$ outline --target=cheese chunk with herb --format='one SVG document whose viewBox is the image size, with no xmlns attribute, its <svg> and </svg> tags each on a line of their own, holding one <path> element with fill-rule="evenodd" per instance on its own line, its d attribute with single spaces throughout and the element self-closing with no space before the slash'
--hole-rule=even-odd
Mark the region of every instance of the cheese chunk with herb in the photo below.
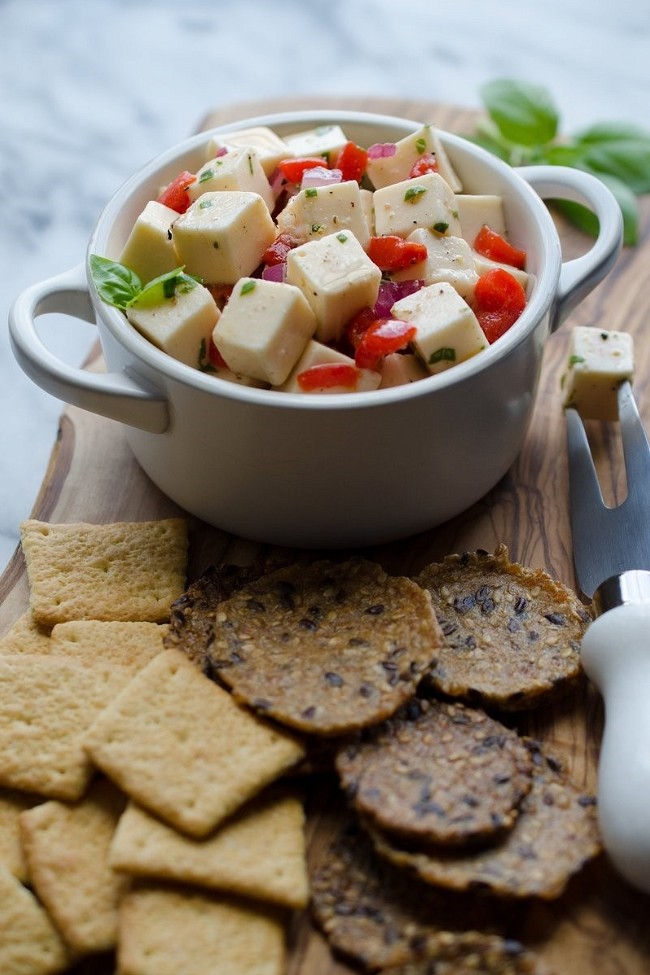
<svg viewBox="0 0 650 975">
<path fill-rule="evenodd" d="M 474 356 L 488 345 L 485 336 L 472 310 L 448 282 L 427 286 L 395 303 L 390 311 L 394 317 L 412 323 L 417 329 L 412 345 L 430 372 L 435 374 L 450 368 Z"/>
<path fill-rule="evenodd" d="M 507 237 L 507 231 L 504 214 L 502 198 L 498 195 L 488 194 L 457 194 L 456 201 L 462 232 L 462 237 L 473 247 L 477 235 L 483 226 L 487 225 L 491 230 L 505 238 Z"/>
<path fill-rule="evenodd" d="M 483 256 L 478 253 L 473 251 L 472 253 L 475 269 L 479 277 L 486 273 L 486 272 L 495 268 L 500 268 L 508 272 L 521 284 L 525 291 L 528 291 L 532 275 L 524 270 L 505 263 L 495 261 Z"/>
<path fill-rule="evenodd" d="M 154 278 L 173 270 L 180 264 L 174 243 L 171 228 L 178 215 L 176 211 L 156 201 L 149 201 L 137 219 L 124 246 L 119 261 L 137 274 L 144 285 Z"/>
<path fill-rule="evenodd" d="M 454 236 L 441 236 L 426 229 L 419 229 L 410 234 L 407 240 L 426 245 L 428 255 L 425 260 L 392 274 L 394 281 L 420 279 L 426 284 L 433 284 L 442 281 L 448 281 L 465 300 L 471 303 L 478 278 L 471 249 L 463 238 Z"/>
<path fill-rule="evenodd" d="M 367 174 L 376 189 L 381 188 L 396 182 L 408 179 L 414 165 L 426 155 L 434 155 L 438 172 L 455 193 L 462 189 L 462 184 L 450 161 L 434 126 L 428 123 L 413 133 L 403 138 L 395 143 L 395 152 L 391 155 L 374 155 L 371 151 L 367 165 Z"/>
<path fill-rule="evenodd" d="M 183 363 L 196 368 L 200 367 L 213 329 L 219 317 L 219 310 L 209 290 L 197 283 L 190 287 L 177 287 L 175 294 L 154 305 L 141 307 L 136 304 L 126 310 L 127 317 L 133 326 L 156 346 Z"/>
<path fill-rule="evenodd" d="M 305 188 L 292 197 L 277 218 L 277 225 L 280 233 L 287 234 L 300 243 L 319 238 L 341 230 L 350 230 L 365 249 L 369 241 L 370 233 L 366 215 L 368 204 L 363 199 L 357 181 L 347 181 L 327 186 Z"/>
<path fill-rule="evenodd" d="M 269 128 L 265 126 L 255 126 L 248 128 L 231 132 L 210 139 L 207 149 L 207 158 L 211 159 L 217 156 L 224 148 L 228 150 L 242 148 L 254 149 L 258 156 L 263 169 L 267 177 L 271 176 L 281 160 L 289 157 L 293 154 L 284 140 Z"/>
<path fill-rule="evenodd" d="M 340 152 L 347 142 L 347 138 L 341 127 L 335 124 L 323 124 L 312 129 L 299 132 L 283 137 L 289 148 L 292 157 L 323 156 L 330 166 L 334 164 Z"/>
<path fill-rule="evenodd" d="M 218 191 L 240 191 L 258 193 L 271 211 L 274 206 L 274 199 L 268 179 L 262 167 L 259 157 L 254 149 L 242 147 L 226 151 L 223 155 L 211 159 L 198 170 L 195 181 L 189 185 L 187 192 L 192 200 L 197 200 L 203 193 Z"/>
<path fill-rule="evenodd" d="M 265 250 L 275 238 L 277 231 L 266 204 L 259 194 L 239 191 L 215 191 L 203 193 L 174 223 L 173 234 L 178 254 L 188 273 L 199 277 L 208 284 L 235 284 L 240 277 L 247 276 L 259 265 Z"/>
<path fill-rule="evenodd" d="M 315 366 L 340 364 L 354 367 L 357 372 L 356 385 L 352 388 L 348 386 L 330 386 L 311 388 L 308 395 L 317 394 L 345 393 L 372 390 L 378 388 L 381 378 L 380 374 L 373 370 L 357 368 L 353 359 L 340 352 L 312 339 L 308 344 L 298 362 L 285 382 L 279 389 L 286 392 L 303 392 L 297 378 L 300 373 Z"/>
<path fill-rule="evenodd" d="M 421 177 L 402 181 L 374 191 L 375 230 L 377 235 L 395 235 L 406 237 L 418 228 L 425 228 L 442 235 L 462 236 L 455 195 L 443 178 L 438 173 L 429 173 Z"/>
<path fill-rule="evenodd" d="M 287 258 L 286 282 L 301 289 L 316 316 L 317 325 L 315 337 L 325 344 L 339 338 L 346 323 L 363 307 L 375 305 L 381 280 L 381 271 L 368 257 L 360 243 L 351 232 L 345 230 L 303 244 L 289 251 Z"/>
<path fill-rule="evenodd" d="M 574 326 L 571 333 L 571 340 L 567 368 L 562 377 L 563 406 L 576 408 L 583 418 L 610 421 L 618 421 L 618 389 L 623 381 L 632 379 L 634 368 L 632 336 L 628 333 L 585 326 Z"/>
<path fill-rule="evenodd" d="M 310 306 L 301 291 L 292 285 L 259 279 L 244 278 L 236 285 L 213 333 L 213 341 L 231 370 L 274 385 L 283 383 L 315 331 L 316 321 Z"/>
</svg>

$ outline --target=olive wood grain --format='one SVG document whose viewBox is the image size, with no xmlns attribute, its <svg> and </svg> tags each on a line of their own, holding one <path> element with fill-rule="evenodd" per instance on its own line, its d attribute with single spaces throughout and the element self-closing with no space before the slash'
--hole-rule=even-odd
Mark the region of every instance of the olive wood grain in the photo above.
<svg viewBox="0 0 650 975">
<path fill-rule="evenodd" d="M 426 534 L 368 552 L 393 571 L 411 571 L 448 553 L 507 544 L 512 558 L 542 569 L 573 586 L 564 427 L 558 386 L 573 324 L 587 324 L 629 331 L 635 338 L 636 375 L 634 386 L 640 410 L 650 430 L 650 343 L 644 334 L 650 320 L 650 290 L 647 285 L 647 269 L 650 265 L 650 199 L 643 200 L 640 244 L 623 252 L 610 276 L 585 300 L 547 344 L 533 421 L 519 458 L 499 484 L 477 504 L 453 520 Z M 650 899 L 624 885 L 601 857 L 571 882 L 565 895 L 553 903 L 530 903 L 521 935 L 528 945 L 537 948 L 557 974 L 592 975 L 596 972 L 641 975 L 650 969 Z M 56 522 L 134 520 L 167 516 L 179 510 L 154 487 L 131 456 L 119 424 L 66 406 L 47 474 L 33 509 L 33 517 Z M 532 713 L 524 730 L 542 739 L 566 761 L 577 781 L 593 791 L 603 711 L 598 697 L 586 684 L 581 691 L 555 706 Z M 395 99 L 290 98 L 219 107 L 202 120 L 201 129 L 238 118 L 291 109 L 314 108 L 367 110 L 433 122 L 441 128 L 464 134 L 471 133 L 477 113 L 439 104 Z M 331 956 L 326 944 L 303 915 L 293 925 L 288 975 L 343 975 L 353 970 Z M 192 576 L 220 558 L 246 564 L 258 550 L 258 546 L 190 519 Z M 590 433 L 606 497 L 613 500 L 624 496 L 625 484 L 618 438 L 596 426 Z M 16 552 L 0 581 L 0 634 L 27 608 L 27 588 L 21 552 Z M 314 857 L 326 841 L 331 825 L 315 800 L 308 818 L 309 855 Z M 574 257 L 588 246 L 587 239 L 558 219 L 565 258 Z M 100 358 L 89 367 L 101 369 Z"/>
</svg>

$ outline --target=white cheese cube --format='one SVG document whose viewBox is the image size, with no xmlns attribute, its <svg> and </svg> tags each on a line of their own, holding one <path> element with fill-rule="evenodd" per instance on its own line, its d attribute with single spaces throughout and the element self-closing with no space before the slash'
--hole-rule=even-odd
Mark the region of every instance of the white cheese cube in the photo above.
<svg viewBox="0 0 650 975">
<path fill-rule="evenodd" d="M 213 341 L 230 369 L 234 372 L 275 385 L 283 383 L 315 331 L 316 321 L 311 308 L 300 290 L 288 284 L 246 277 L 237 283 L 213 333 Z"/>
<path fill-rule="evenodd" d="M 143 307 L 133 306 L 126 310 L 126 315 L 130 323 L 151 342 L 171 356 L 192 367 L 200 367 L 211 335 L 220 313 L 214 300 L 208 289 L 197 283 L 192 286 L 177 288 L 175 294 L 155 305 Z"/>
<path fill-rule="evenodd" d="M 375 235 L 374 202 L 374 196 L 373 191 L 363 188 L 360 191 L 362 206 L 369 234 L 371 236 Z"/>
<path fill-rule="evenodd" d="M 477 235 L 484 225 L 505 238 L 507 234 L 502 198 L 498 195 L 486 194 L 458 194 L 456 200 L 462 231 L 463 238 L 473 247 Z"/>
<path fill-rule="evenodd" d="M 261 388 L 268 389 L 270 384 L 245 375 L 236 373 L 224 366 L 211 366 L 209 370 L 211 375 L 224 381 L 251 388 Z"/>
<path fill-rule="evenodd" d="M 524 270 L 520 269 L 508 264 L 494 261 L 479 254 L 473 251 L 472 253 L 473 257 L 475 270 L 480 277 L 488 271 L 495 268 L 500 268 L 509 272 L 521 285 L 528 292 L 533 276 Z"/>
<path fill-rule="evenodd" d="M 454 192 L 459 192 L 462 188 L 461 182 L 451 163 L 434 126 L 429 124 L 395 143 L 395 151 L 393 155 L 369 156 L 366 173 L 376 189 L 410 178 L 412 167 L 426 154 L 435 156 L 439 174 L 449 185 Z"/>
<path fill-rule="evenodd" d="M 290 150 L 290 155 L 294 157 L 312 157 L 321 156 L 327 159 L 329 166 L 333 165 L 342 149 L 346 144 L 348 140 L 341 127 L 335 124 L 324 124 L 311 129 L 285 136 L 284 140 Z"/>
<path fill-rule="evenodd" d="M 273 209 L 275 201 L 269 182 L 256 151 L 250 148 L 237 148 L 210 160 L 198 170 L 195 181 L 187 189 L 191 200 L 196 200 L 205 192 L 226 191 L 241 191 L 257 193 L 263 198 L 269 210 Z"/>
<path fill-rule="evenodd" d="M 623 381 L 632 379 L 634 369 L 632 336 L 627 333 L 584 326 L 573 326 L 567 368 L 562 377 L 563 406 L 576 408 L 584 419 L 614 421 L 618 419 L 617 389 Z"/>
<path fill-rule="evenodd" d="M 368 243 L 370 234 L 366 216 L 367 203 L 364 205 L 358 183 L 354 181 L 346 181 L 338 184 L 303 189 L 290 199 L 277 218 L 277 225 L 279 233 L 287 234 L 300 243 L 319 238 L 341 230 L 350 230 L 365 249 Z"/>
<path fill-rule="evenodd" d="M 430 373 L 438 373 L 471 358 L 487 346 L 485 336 L 472 310 L 449 283 L 443 282 L 427 286 L 395 303 L 390 311 L 394 317 L 414 324 L 417 330 L 412 345 Z"/>
<path fill-rule="evenodd" d="M 397 235 L 406 237 L 417 228 L 426 228 L 441 235 L 462 236 L 455 195 L 446 182 L 438 173 L 431 173 L 419 178 L 406 180 L 374 191 L 375 230 L 377 235 Z"/>
<path fill-rule="evenodd" d="M 257 126 L 213 137 L 208 143 L 207 152 L 207 158 L 211 159 L 218 155 L 221 150 L 226 149 L 250 148 L 256 151 L 265 174 L 268 178 L 276 169 L 280 161 L 293 155 L 285 141 L 269 128 L 265 126 Z"/>
<path fill-rule="evenodd" d="M 197 276 L 207 283 L 235 283 L 240 277 L 248 275 L 259 265 L 264 251 L 276 237 L 276 228 L 264 200 L 256 193 L 233 191 L 216 191 L 203 194 L 175 221 L 173 235 L 178 255 L 187 272 Z"/>
<path fill-rule="evenodd" d="M 136 220 L 118 260 L 135 272 L 144 285 L 156 277 L 173 270 L 180 264 L 173 240 L 171 228 L 178 215 L 176 211 L 156 201 L 149 201 Z"/>
<path fill-rule="evenodd" d="M 381 377 L 380 388 L 388 388 L 407 384 L 427 377 L 429 374 L 418 357 L 410 353 L 391 353 L 385 357 L 381 365 Z"/>
<path fill-rule="evenodd" d="M 319 239 L 310 241 L 290 250 L 287 256 L 286 282 L 300 288 L 313 310 L 317 321 L 316 338 L 320 341 L 326 343 L 339 338 L 346 323 L 362 308 L 376 304 L 382 272 L 368 257 L 359 242 L 350 231 L 344 230 Z"/>
<path fill-rule="evenodd" d="M 319 394 L 366 391 L 378 388 L 381 378 L 380 374 L 373 370 L 357 368 L 353 359 L 312 339 L 308 344 L 298 362 L 285 382 L 279 389 L 286 392 L 305 392 L 301 387 L 297 378 L 299 374 L 314 366 L 333 364 L 345 364 L 355 368 L 357 375 L 354 388 L 347 386 L 324 386 L 309 390 L 310 394 Z"/>
<path fill-rule="evenodd" d="M 475 268 L 473 255 L 468 243 L 462 237 L 448 236 L 441 236 L 425 229 L 419 229 L 410 234 L 407 240 L 424 244 L 427 249 L 427 258 L 423 261 L 397 272 L 393 272 L 391 276 L 395 281 L 421 279 L 427 285 L 447 280 L 468 303 L 472 302 L 478 275 Z"/>
</svg>

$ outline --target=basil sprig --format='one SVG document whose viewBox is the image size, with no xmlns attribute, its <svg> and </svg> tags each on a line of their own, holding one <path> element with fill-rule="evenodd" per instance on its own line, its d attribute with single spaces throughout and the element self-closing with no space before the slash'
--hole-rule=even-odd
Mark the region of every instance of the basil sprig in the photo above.
<svg viewBox="0 0 650 975">
<path fill-rule="evenodd" d="M 634 245 L 638 240 L 638 197 L 650 191 L 650 132 L 636 125 L 619 122 L 603 122 L 597 123 L 571 136 L 560 136 L 560 115 L 547 88 L 511 79 L 494 79 L 478 89 L 488 117 L 480 120 L 470 138 L 510 164 L 520 166 L 540 163 L 573 167 L 595 175 L 608 186 L 618 201 L 623 215 L 625 244 Z M 557 201 L 557 205 L 575 225 L 594 235 L 598 232 L 598 220 L 592 212 L 579 204 L 568 201 Z"/>
<path fill-rule="evenodd" d="M 154 278 L 144 286 L 136 273 L 124 265 L 93 253 L 90 257 L 90 268 L 93 281 L 102 300 L 123 311 L 130 307 L 149 307 L 160 303 L 165 299 L 190 290 L 198 283 L 196 278 L 184 272 L 184 267 L 180 267 Z"/>
</svg>

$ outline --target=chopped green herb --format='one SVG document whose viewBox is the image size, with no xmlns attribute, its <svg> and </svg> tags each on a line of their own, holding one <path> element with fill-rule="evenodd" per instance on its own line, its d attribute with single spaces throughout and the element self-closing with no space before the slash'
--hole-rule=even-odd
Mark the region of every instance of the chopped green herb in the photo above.
<svg viewBox="0 0 650 975">
<path fill-rule="evenodd" d="M 416 187 L 411 187 L 405 192 L 404 197 L 404 201 L 413 203 L 421 196 L 426 193 L 426 188 L 419 186 L 414 186 Z"/>
<path fill-rule="evenodd" d="M 442 361 L 447 361 L 454 362 L 456 359 L 456 353 L 454 348 L 446 347 L 442 347 L 430 355 L 428 362 L 431 364 L 435 364 Z"/>
<path fill-rule="evenodd" d="M 242 286 L 240 290 L 240 296 L 245 295 L 253 291 L 256 287 L 256 282 L 253 280 L 247 280 Z"/>
<path fill-rule="evenodd" d="M 342 243 L 343 243 L 347 242 L 348 238 L 347 234 L 346 234 L 342 232 L 336 235 L 337 239 L 338 240 Z"/>
<path fill-rule="evenodd" d="M 131 301 L 131 306 L 148 307 L 158 304 L 163 300 L 172 298 L 179 294 L 185 294 L 192 290 L 197 284 L 197 279 L 185 273 L 182 266 L 172 271 L 157 277 L 146 284 L 138 296 Z"/>
<path fill-rule="evenodd" d="M 325 229 L 323 225 L 321 224 L 315 223 L 311 225 L 311 233 L 320 233 Z"/>
<path fill-rule="evenodd" d="M 201 184 L 209 180 L 215 176 L 213 169 L 207 169 L 202 172 L 199 178 L 199 183 Z"/>
<path fill-rule="evenodd" d="M 313 188 L 309 188 L 305 190 L 305 197 L 307 198 L 311 198 L 315 197 L 319 194 L 318 193 L 317 189 Z"/>
<path fill-rule="evenodd" d="M 427 142 L 422 136 L 416 140 L 415 145 L 417 151 L 419 155 L 425 152 L 427 147 Z"/>
<path fill-rule="evenodd" d="M 199 202 L 199 208 L 204 209 L 212 207 L 214 203 L 213 199 L 209 198 L 210 199 L 201 199 Z"/>
<path fill-rule="evenodd" d="M 609 334 L 606 332 L 601 332 L 601 336 L 600 336 L 603 341 L 607 341 L 609 338 Z"/>
<path fill-rule="evenodd" d="M 459 219 L 459 211 L 457 210 L 452 210 L 452 215 L 455 219 Z"/>
<path fill-rule="evenodd" d="M 569 368 L 577 364 L 585 361 L 585 358 L 582 356 L 573 354 L 569 358 Z"/>
<path fill-rule="evenodd" d="M 449 223 L 442 221 L 440 221 L 432 225 L 432 231 L 438 234 L 444 235 L 449 227 Z"/>
</svg>

